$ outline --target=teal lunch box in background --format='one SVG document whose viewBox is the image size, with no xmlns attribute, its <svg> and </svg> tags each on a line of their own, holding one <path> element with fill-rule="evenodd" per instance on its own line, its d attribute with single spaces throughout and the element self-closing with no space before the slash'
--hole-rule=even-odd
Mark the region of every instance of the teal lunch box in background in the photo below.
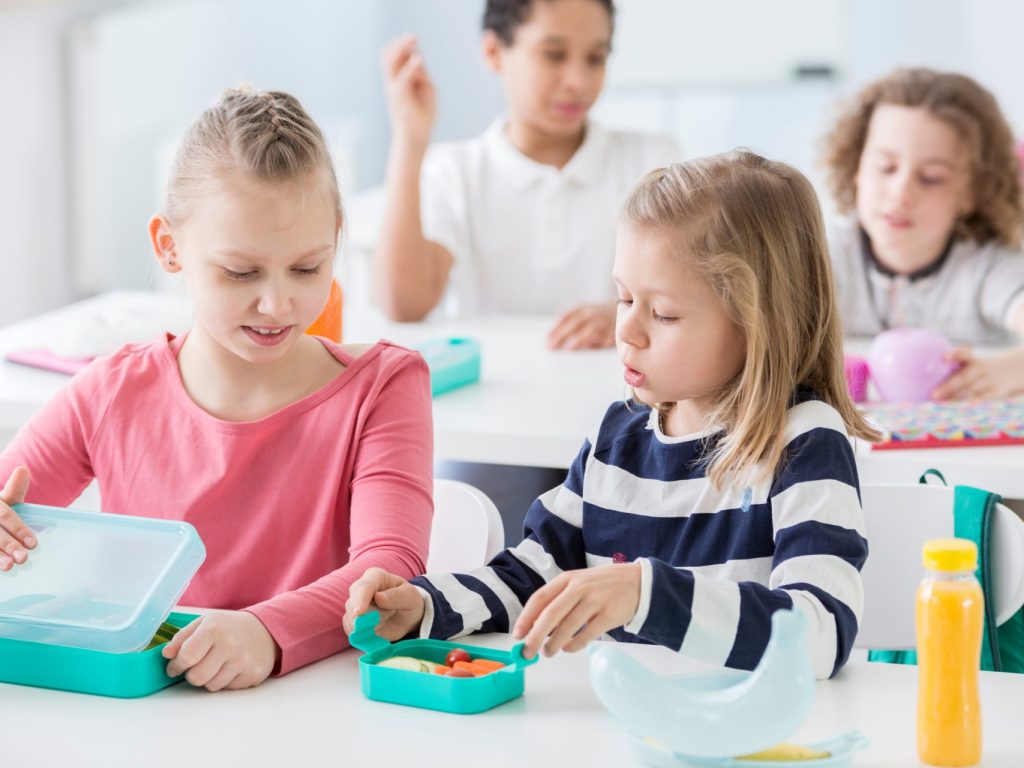
<svg viewBox="0 0 1024 768">
<path fill-rule="evenodd" d="M 361 687 L 364 694 L 369 699 L 459 714 L 479 713 L 521 696 L 524 690 L 524 669 L 538 660 L 537 656 L 526 660 L 522 655 L 523 643 L 518 643 L 509 651 L 430 639 L 412 639 L 391 643 L 374 632 L 380 617 L 377 611 L 371 611 L 356 619 L 354 631 L 348 638 L 352 646 L 365 652 L 359 660 Z M 396 656 L 406 656 L 442 664 L 448 652 L 456 648 L 464 649 L 474 658 L 486 659 L 505 664 L 503 668 L 481 677 L 456 678 L 430 673 L 378 666 L 378 662 Z"/>
<path fill-rule="evenodd" d="M 18 640 L 0 638 L 0 682 L 27 685 L 122 698 L 134 698 L 148 695 L 182 680 L 183 676 L 172 678 L 166 674 L 167 661 L 162 655 L 163 644 L 141 651 L 122 653 L 114 653 Z M 180 629 L 198 616 L 172 612 L 166 621 Z"/>
<path fill-rule="evenodd" d="M 159 647 L 144 651 L 204 560 L 205 548 L 193 525 L 183 522 L 24 504 L 13 508 L 34 533 L 38 542 L 25 563 L 0 574 L 0 681 L 116 696 L 141 696 L 170 684 Z M 182 626 L 194 617 L 171 613 L 171 623 Z"/>
<path fill-rule="evenodd" d="M 479 342 L 469 338 L 454 337 L 427 341 L 413 347 L 424 357 L 430 371 L 431 393 L 436 396 L 465 385 L 477 382 L 481 375 L 481 348 Z"/>
</svg>

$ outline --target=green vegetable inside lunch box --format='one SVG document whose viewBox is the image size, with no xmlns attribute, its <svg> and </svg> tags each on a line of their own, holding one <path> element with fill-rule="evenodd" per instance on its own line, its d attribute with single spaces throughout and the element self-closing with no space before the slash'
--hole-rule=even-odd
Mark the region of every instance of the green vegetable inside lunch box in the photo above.
<svg viewBox="0 0 1024 768">
<path fill-rule="evenodd" d="M 348 637 L 352 646 L 365 652 L 359 661 L 362 692 L 368 699 L 460 714 L 470 714 L 485 711 L 522 695 L 524 690 L 524 669 L 538 660 L 537 656 L 527 660 L 522 654 L 523 643 L 518 643 L 509 650 L 503 650 L 430 639 L 412 639 L 391 643 L 374 632 L 380 618 L 377 611 L 371 611 L 356 619 L 354 632 Z M 485 659 L 501 663 L 503 667 L 491 673 L 477 677 L 452 677 L 400 668 L 380 666 L 379 662 L 401 655 L 442 665 L 447 655 L 456 648 L 464 649 L 474 658 Z"/>
<path fill-rule="evenodd" d="M 162 643 L 141 651 L 122 653 L 114 653 L 5 638 L 0 638 L 0 682 L 28 685 L 121 698 L 133 698 L 148 695 L 182 680 L 182 676 L 171 678 L 166 673 L 167 660 L 162 657 Z M 166 622 L 181 629 L 198 616 L 172 612 Z"/>
</svg>

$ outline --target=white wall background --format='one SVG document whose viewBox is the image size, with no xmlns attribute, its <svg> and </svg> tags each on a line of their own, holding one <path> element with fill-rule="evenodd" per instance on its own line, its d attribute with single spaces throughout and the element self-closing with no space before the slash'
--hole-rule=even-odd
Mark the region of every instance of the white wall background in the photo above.
<svg viewBox="0 0 1024 768">
<path fill-rule="evenodd" d="M 440 92 L 437 139 L 464 137 L 480 131 L 501 108 L 498 86 L 480 62 L 478 26 L 483 0 L 199 0 L 40 0 L 19 6 L 0 0 L 0 93 L 6 94 L 0 137 L 4 160 L 0 167 L 0 323 L 5 323 L 91 292 L 153 283 L 144 223 L 159 203 L 159 178 L 181 129 L 224 88 L 242 82 L 294 91 L 333 138 L 347 195 L 378 183 L 383 175 L 388 129 L 378 61 L 379 46 L 402 31 L 416 31 Z M 620 0 L 620 27 L 607 91 L 594 114 L 608 124 L 673 133 L 691 157 L 743 145 L 798 165 L 815 179 L 817 146 L 840 97 L 898 65 L 923 65 L 959 70 L 978 78 L 996 93 L 1019 133 L 1024 126 L 1019 30 L 1024 29 L 1024 4 L 1009 0 L 886 0 Z M 831 65 L 836 75 L 829 79 L 794 78 L 788 73 L 800 63 Z"/>
</svg>

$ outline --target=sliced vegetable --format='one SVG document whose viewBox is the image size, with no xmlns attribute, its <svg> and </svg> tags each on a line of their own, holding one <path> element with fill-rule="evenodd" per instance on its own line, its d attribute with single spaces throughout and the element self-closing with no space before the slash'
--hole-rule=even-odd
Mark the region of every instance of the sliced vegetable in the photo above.
<svg viewBox="0 0 1024 768">
<path fill-rule="evenodd" d="M 472 678 L 477 676 L 474 672 L 463 667 L 455 666 L 446 673 L 446 676 L 456 678 Z M 465 662 L 457 662 L 458 665 Z"/>
<path fill-rule="evenodd" d="M 162 644 L 170 641 L 180 629 L 169 622 L 163 622 L 158 628 L 152 639 L 144 650 L 148 650 Z"/>
<path fill-rule="evenodd" d="M 474 659 L 470 662 L 476 666 L 493 672 L 506 666 L 500 662 L 492 660 L 480 658 Z"/>
<path fill-rule="evenodd" d="M 823 759 L 831 756 L 831 752 L 814 750 L 801 745 L 787 743 L 783 743 L 769 749 L 735 758 L 741 761 L 799 761 Z"/>
<path fill-rule="evenodd" d="M 395 656 L 378 662 L 378 666 L 408 670 L 406 671 L 433 673 L 437 667 L 442 666 L 432 662 L 428 661 L 406 656 Z"/>
</svg>

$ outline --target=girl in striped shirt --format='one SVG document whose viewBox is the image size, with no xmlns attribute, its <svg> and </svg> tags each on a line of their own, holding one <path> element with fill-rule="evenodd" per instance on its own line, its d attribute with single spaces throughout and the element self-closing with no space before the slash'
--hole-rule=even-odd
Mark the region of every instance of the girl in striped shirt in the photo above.
<svg viewBox="0 0 1024 768">
<path fill-rule="evenodd" d="M 476 631 L 509 631 L 525 640 L 524 654 L 577 651 L 603 634 L 620 641 L 657 643 L 691 656 L 737 668 L 753 669 L 767 645 L 773 611 L 796 607 L 809 618 L 811 654 L 817 675 L 828 678 L 844 665 L 856 635 L 863 597 L 860 570 L 868 553 L 850 437 L 877 437 L 849 401 L 842 370 L 841 332 L 820 209 L 810 182 L 795 169 L 742 150 L 663 168 L 648 174 L 628 196 L 619 222 L 613 277 L 619 292 L 615 340 L 632 398 L 612 404 L 582 447 L 563 484 L 537 498 L 526 517 L 524 541 L 496 556 L 487 566 L 467 574 L 429 574 L 409 581 L 373 568 L 351 587 L 344 625 L 373 606 L 381 612 L 380 634 L 392 640 L 410 634 L 448 639 Z"/>
</svg>

